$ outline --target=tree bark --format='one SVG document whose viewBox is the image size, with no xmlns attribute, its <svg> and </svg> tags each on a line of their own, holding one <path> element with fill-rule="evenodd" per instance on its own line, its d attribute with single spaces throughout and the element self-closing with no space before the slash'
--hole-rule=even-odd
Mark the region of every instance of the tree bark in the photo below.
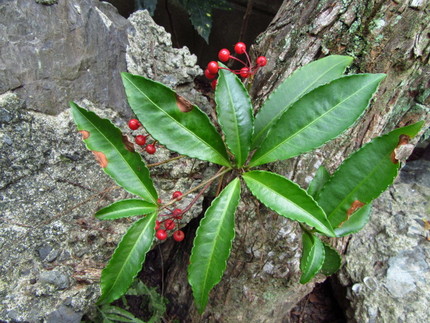
<svg viewBox="0 0 430 323">
<path fill-rule="evenodd" d="M 424 0 L 398 1 L 384 1 L 320 0 L 300 1 L 286 0 L 268 28 L 258 39 L 253 49 L 254 56 L 265 55 L 268 59 L 268 65 L 259 71 L 252 84 L 251 94 L 257 105 L 261 104 L 280 83 L 297 68 L 321 57 L 332 54 L 350 55 L 355 59 L 350 71 L 356 73 L 386 73 L 387 77 L 383 82 L 371 106 L 360 120 L 343 135 L 313 152 L 287 161 L 272 163 L 267 168 L 298 182 L 302 187 L 306 187 L 319 165 L 323 164 L 332 171 L 352 152 L 374 137 L 394 128 L 413 123 L 419 120 L 426 120 L 426 129 L 430 122 L 430 27 L 429 2 Z M 276 215 L 257 203 L 250 197 L 245 197 L 240 204 L 236 219 L 236 238 L 224 277 L 211 293 L 208 306 L 202 317 L 191 304 L 191 290 L 186 285 L 186 274 L 178 274 L 177 266 L 166 268 L 165 291 L 171 301 L 181 308 L 181 319 L 185 322 L 289 322 L 289 313 L 296 303 L 314 288 L 315 283 L 323 281 L 325 277 L 319 276 L 311 284 L 299 285 L 299 262 L 301 253 L 300 228 L 293 222 Z M 348 238 L 330 241 L 341 253 L 345 248 Z M 181 271 L 183 273 L 187 260 L 183 260 Z"/>
</svg>

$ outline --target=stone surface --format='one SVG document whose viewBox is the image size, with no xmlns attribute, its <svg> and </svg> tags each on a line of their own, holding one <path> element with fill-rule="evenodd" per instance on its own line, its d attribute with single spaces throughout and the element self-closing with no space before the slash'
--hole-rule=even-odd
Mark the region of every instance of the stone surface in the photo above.
<svg viewBox="0 0 430 323">
<path fill-rule="evenodd" d="M 132 26 L 129 30 L 128 36 L 129 42 L 126 55 L 127 67 L 130 73 L 141 75 L 155 80 L 175 89 L 194 103 L 204 110 L 208 104 L 207 100 L 200 95 L 195 89 L 193 85 L 193 81 L 196 76 L 203 74 L 201 69 L 196 65 L 197 61 L 197 57 L 189 52 L 188 48 L 173 48 L 170 34 L 166 32 L 164 28 L 155 24 L 149 14 L 146 10 L 138 10 L 128 18 Z"/>
<path fill-rule="evenodd" d="M 119 72 L 126 70 L 125 51 L 127 43 L 126 30 L 129 25 L 126 19 L 120 16 L 111 4 L 94 0 L 80 0 L 54 1 L 0 1 L 0 49 L 0 94 L 13 89 L 25 101 L 31 104 L 32 109 L 51 114 L 56 114 L 68 108 L 68 101 L 85 98 L 97 103 L 113 107 L 124 113 L 128 112 Z"/>
<path fill-rule="evenodd" d="M 72 99 L 103 117 L 111 119 L 131 140 L 138 131 L 132 133 L 121 113 L 130 114 L 119 77 L 126 65 L 125 56 L 126 26 L 133 26 L 116 14 L 109 5 L 97 1 L 71 0 L 48 6 L 38 4 L 34 1 L 0 1 L 0 15 L 15 16 L 16 24 L 9 24 L 0 36 L 2 48 L 0 56 L 7 52 L 29 52 L 28 58 L 12 62 L 10 56 L 0 58 L 0 165 L 2 172 L 0 184 L 0 321 L 37 322 L 80 322 L 83 315 L 93 307 L 99 295 L 100 272 L 110 257 L 116 245 L 133 220 L 99 221 L 92 216 L 97 210 L 115 201 L 132 197 L 120 188 L 102 171 L 82 142 L 70 115 L 66 101 Z M 160 199 L 169 200 L 174 190 L 185 191 L 201 183 L 203 176 L 209 176 L 214 170 L 205 163 L 183 158 L 171 163 L 150 168 Z M 200 73 L 199 68 L 190 65 L 195 59 L 186 49 L 169 51 L 162 59 L 176 63 L 163 68 L 163 75 L 169 75 L 165 80 L 176 79 L 175 85 L 185 91 L 191 88 L 193 75 Z M 155 163 L 176 155 L 161 146 L 153 156 L 144 155 L 147 163 Z M 152 20 L 146 18 L 145 23 L 152 33 L 145 38 L 155 41 L 167 35 L 156 27 Z M 195 206 L 179 223 L 181 227 L 201 212 L 201 198 Z M 36 63 L 42 47 L 51 44 L 53 52 L 42 61 L 42 71 Z M 56 36 L 50 34 L 55 20 L 67 21 L 76 25 L 59 25 Z M 182 209 L 195 197 L 195 192 L 182 200 L 176 206 Z M 72 35 L 89 47 L 73 48 Z M 40 24 L 47 24 L 43 29 L 28 17 L 37 16 Z M 142 47 L 135 55 L 150 52 L 150 48 Z M 103 58 L 98 51 L 110 52 L 111 58 Z M 208 102 L 195 94 L 194 101 Z M 131 47 L 138 47 L 132 43 L 141 38 L 131 38 Z M 27 45 L 23 40 L 24 36 L 29 37 Z M 68 49 L 70 56 L 63 56 Z M 120 48 L 120 54 L 114 50 Z M 141 147 L 135 147 L 141 153 Z"/>
<path fill-rule="evenodd" d="M 338 276 L 340 281 L 347 289 L 347 297 L 350 303 L 347 314 L 351 322 L 423 322 L 428 321 L 428 309 L 430 305 L 430 292 L 428 288 L 428 282 L 430 278 L 430 230 L 426 221 L 430 221 L 430 183 L 425 179 L 429 174 L 430 161 L 422 159 L 411 162 L 405 166 L 395 184 L 379 198 L 374 202 L 374 209 L 369 224 L 360 232 L 351 237 L 345 259 L 346 263 Z"/>
</svg>

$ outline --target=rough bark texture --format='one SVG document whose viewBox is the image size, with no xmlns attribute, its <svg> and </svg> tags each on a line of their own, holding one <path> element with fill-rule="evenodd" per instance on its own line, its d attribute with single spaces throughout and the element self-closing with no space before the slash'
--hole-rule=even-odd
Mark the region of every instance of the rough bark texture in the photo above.
<svg viewBox="0 0 430 323">
<path fill-rule="evenodd" d="M 254 79 L 251 94 L 260 103 L 290 74 L 297 68 L 320 57 L 331 54 L 351 55 L 355 58 L 351 72 L 387 73 L 387 77 L 381 86 L 371 106 L 361 120 L 350 130 L 332 142 L 309 154 L 284 162 L 269 164 L 269 169 L 295 180 L 305 188 L 319 165 L 323 163 L 331 170 L 335 169 L 345 157 L 372 138 L 386 131 L 424 119 L 427 127 L 430 121 L 429 106 L 429 47 L 430 18 L 428 14 L 429 6 L 426 1 L 314 1 L 285 1 L 267 31 L 261 35 L 253 49 L 255 56 L 262 54 L 267 56 L 269 63 Z M 209 304 L 203 316 L 198 314 L 184 297 L 190 295 L 180 288 L 180 276 L 170 276 L 174 269 L 167 273 L 166 288 L 171 299 L 189 310 L 184 318 L 188 322 L 288 322 L 290 309 L 314 287 L 315 282 L 323 280 L 323 276 L 306 285 L 299 285 L 300 230 L 294 223 L 273 214 L 246 197 L 240 205 L 236 220 L 236 237 L 227 269 L 222 281 L 211 293 Z M 331 242 L 343 253 L 348 237 Z"/>
</svg>

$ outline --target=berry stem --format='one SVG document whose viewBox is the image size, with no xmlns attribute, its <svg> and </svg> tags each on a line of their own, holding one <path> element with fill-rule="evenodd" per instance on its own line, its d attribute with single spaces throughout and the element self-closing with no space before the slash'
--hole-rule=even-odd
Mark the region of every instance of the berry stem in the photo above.
<svg viewBox="0 0 430 323">
<path fill-rule="evenodd" d="M 246 66 L 247 64 L 242 60 L 234 56 L 230 55 L 229 57 L 232 59 L 233 59 L 240 62 L 241 63 Z"/>
<path fill-rule="evenodd" d="M 175 160 L 185 157 L 184 155 L 181 155 L 174 157 L 163 161 L 151 164 L 147 164 L 147 166 L 148 168 L 157 166 L 168 163 Z"/>
<path fill-rule="evenodd" d="M 227 173 L 232 169 L 228 168 L 222 167 L 214 176 L 186 192 L 180 197 L 173 199 L 161 207 L 160 210 L 164 209 L 178 201 L 178 200 L 191 193 L 203 187 L 203 188 L 192 202 L 186 208 L 183 212 L 188 211 L 195 202 L 204 192 L 214 180 L 221 176 L 222 176 Z"/>
<path fill-rule="evenodd" d="M 251 68 L 252 64 L 250 58 L 247 52 L 248 51 L 243 52 L 245 53 L 248 63 L 248 67 L 249 65 Z"/>
</svg>

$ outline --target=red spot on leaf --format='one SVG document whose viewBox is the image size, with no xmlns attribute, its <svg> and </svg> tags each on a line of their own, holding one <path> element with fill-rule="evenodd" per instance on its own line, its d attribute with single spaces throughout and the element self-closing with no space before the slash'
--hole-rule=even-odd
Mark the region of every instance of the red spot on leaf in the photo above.
<svg viewBox="0 0 430 323">
<path fill-rule="evenodd" d="M 83 138 L 84 140 L 88 138 L 89 138 L 90 134 L 88 131 L 84 130 L 80 130 L 79 132 L 82 136 L 82 140 Z"/>
<path fill-rule="evenodd" d="M 178 107 L 181 112 L 190 112 L 193 108 L 193 104 L 189 101 L 183 97 L 177 94 L 176 95 L 176 103 Z"/>
<path fill-rule="evenodd" d="M 130 142 L 127 136 L 123 135 L 122 136 L 122 140 L 124 144 L 126 149 L 132 152 L 135 152 L 134 146 L 132 142 Z"/>
<path fill-rule="evenodd" d="M 360 208 L 366 204 L 358 200 L 354 200 L 356 201 L 352 202 L 351 206 L 348 210 L 347 213 L 348 217 L 358 210 Z"/>
<path fill-rule="evenodd" d="M 104 153 L 96 151 L 92 151 L 97 161 L 102 168 L 103 168 L 107 167 L 108 163 L 108 161 Z"/>
<path fill-rule="evenodd" d="M 403 134 L 399 136 L 399 140 L 398 144 L 394 150 L 392 152 L 390 156 L 391 160 L 394 164 L 397 164 L 400 160 L 402 161 L 407 159 L 412 152 L 414 146 L 409 144 L 410 138 L 408 135 Z"/>
</svg>

